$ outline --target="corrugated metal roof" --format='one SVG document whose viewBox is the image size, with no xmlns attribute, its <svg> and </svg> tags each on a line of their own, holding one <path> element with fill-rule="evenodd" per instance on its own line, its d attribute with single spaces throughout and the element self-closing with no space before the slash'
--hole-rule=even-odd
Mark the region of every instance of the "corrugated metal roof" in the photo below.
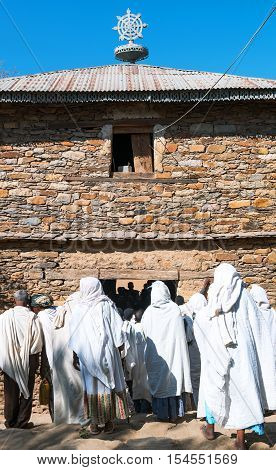
<svg viewBox="0 0 276 470">
<path fill-rule="evenodd" d="M 51 72 L 0 79 L 0 92 L 54 93 L 75 92 L 87 92 L 91 93 L 112 92 L 152 92 L 190 90 L 207 90 L 212 87 L 222 74 L 205 72 L 180 70 L 171 68 L 167 68 L 142 65 L 134 65 L 121 64 L 105 66 Z M 215 89 L 225 90 L 234 89 L 252 89 L 256 90 L 269 89 L 276 89 L 276 80 L 257 78 L 242 77 L 231 75 L 225 75 L 215 87 Z"/>
</svg>

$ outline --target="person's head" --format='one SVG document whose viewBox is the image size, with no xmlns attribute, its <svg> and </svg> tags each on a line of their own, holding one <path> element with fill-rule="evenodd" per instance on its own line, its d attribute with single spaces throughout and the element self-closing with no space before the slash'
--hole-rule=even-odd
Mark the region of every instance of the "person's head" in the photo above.
<svg viewBox="0 0 276 470">
<path fill-rule="evenodd" d="M 80 297 L 80 301 L 88 302 L 92 302 L 100 296 L 104 294 L 102 285 L 98 278 L 91 277 L 85 277 L 80 280 L 80 291 L 79 289 Z"/>
<path fill-rule="evenodd" d="M 134 286 L 133 282 L 129 282 L 128 285 L 128 289 L 132 291 L 133 289 L 134 291 Z"/>
<path fill-rule="evenodd" d="M 28 306 L 29 302 L 29 296 L 26 290 L 19 290 L 14 293 L 14 295 L 15 305 L 18 306 L 24 306 L 24 307 Z"/>
<path fill-rule="evenodd" d="M 53 301 L 52 297 L 47 294 L 35 294 L 31 296 L 30 303 L 31 308 L 34 313 L 38 313 L 42 310 L 46 309 L 52 306 L 53 305 Z"/>
<path fill-rule="evenodd" d="M 119 287 L 118 290 L 118 294 L 121 296 L 123 296 L 125 292 L 125 288 L 123 287 Z"/>
<path fill-rule="evenodd" d="M 156 281 L 152 284 L 151 289 L 151 304 L 157 306 L 171 301 L 171 297 L 169 289 L 164 282 L 160 281 Z"/>
<path fill-rule="evenodd" d="M 144 313 L 144 309 L 140 307 L 140 308 L 135 311 L 135 319 L 137 323 L 140 323 L 143 315 Z"/>
<path fill-rule="evenodd" d="M 175 300 L 175 303 L 179 306 L 184 305 L 185 301 L 184 302 L 184 297 L 180 295 L 178 295 Z"/>
<path fill-rule="evenodd" d="M 123 313 L 124 320 L 130 321 L 133 315 L 134 311 L 132 308 L 128 308 L 124 310 L 124 315 Z"/>
</svg>

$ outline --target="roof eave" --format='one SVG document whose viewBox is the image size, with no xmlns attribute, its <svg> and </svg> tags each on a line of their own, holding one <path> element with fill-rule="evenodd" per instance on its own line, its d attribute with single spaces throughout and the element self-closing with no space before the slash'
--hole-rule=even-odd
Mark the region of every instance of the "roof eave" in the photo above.
<svg viewBox="0 0 276 470">
<path fill-rule="evenodd" d="M 0 103 L 18 103 L 41 104 L 72 104 L 101 102 L 142 102 L 165 103 L 184 103 L 195 102 L 202 99 L 206 102 L 215 101 L 243 101 L 276 100 L 276 89 L 271 88 L 263 89 L 236 89 L 214 89 L 204 98 L 207 90 L 178 90 L 156 91 L 106 92 L 29 92 L 22 91 L 10 92 L 0 92 Z"/>
</svg>

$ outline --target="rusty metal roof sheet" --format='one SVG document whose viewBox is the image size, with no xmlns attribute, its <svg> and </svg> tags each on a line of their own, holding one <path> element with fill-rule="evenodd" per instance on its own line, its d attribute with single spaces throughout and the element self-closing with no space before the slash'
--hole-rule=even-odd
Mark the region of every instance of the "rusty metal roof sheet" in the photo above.
<svg viewBox="0 0 276 470">
<path fill-rule="evenodd" d="M 221 74 L 142 65 L 134 65 L 121 64 L 43 73 L 31 75 L 19 76 L 0 79 L 0 101 L 34 101 L 35 97 L 38 102 L 48 101 L 46 95 L 52 95 L 51 101 L 97 101 L 97 95 L 100 102 L 104 97 L 114 101 L 123 96 L 125 101 L 132 96 L 142 100 L 160 97 L 159 101 L 170 100 L 170 96 L 176 101 L 191 101 L 193 96 L 200 97 L 200 94 L 211 88 L 218 80 Z M 253 91 L 244 95 L 253 99 L 274 97 L 276 92 L 276 80 L 259 78 L 253 78 L 230 75 L 225 75 L 215 86 L 211 96 L 223 99 L 223 93 L 233 99 L 243 99 L 241 90 Z M 71 95 L 70 100 L 65 96 Z M 177 100 L 177 96 L 183 97 Z M 76 99 L 72 98 L 73 93 Z"/>
</svg>

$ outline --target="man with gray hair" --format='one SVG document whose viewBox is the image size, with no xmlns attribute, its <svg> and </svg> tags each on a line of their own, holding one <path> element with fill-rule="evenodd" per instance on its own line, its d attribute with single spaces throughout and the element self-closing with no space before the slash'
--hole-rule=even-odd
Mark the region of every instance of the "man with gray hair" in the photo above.
<svg viewBox="0 0 276 470">
<path fill-rule="evenodd" d="M 4 392 L 5 404 L 4 408 L 5 424 L 6 428 L 19 428 L 23 429 L 33 426 L 29 422 L 32 410 L 32 398 L 35 380 L 35 373 L 38 367 L 39 355 L 42 349 L 42 333 L 40 324 L 36 314 L 31 311 L 28 306 L 29 300 L 28 293 L 24 290 L 20 290 L 14 293 L 15 306 L 0 315 L 0 368 L 4 373 Z"/>
</svg>

